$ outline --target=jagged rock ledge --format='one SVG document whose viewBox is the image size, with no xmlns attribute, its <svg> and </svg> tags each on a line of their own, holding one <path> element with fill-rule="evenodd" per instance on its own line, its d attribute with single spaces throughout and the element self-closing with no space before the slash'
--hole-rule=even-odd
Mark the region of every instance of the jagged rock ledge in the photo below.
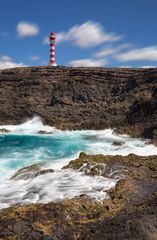
<svg viewBox="0 0 157 240">
<path fill-rule="evenodd" d="M 48 67 L 32 67 L 28 68 L 19 68 L 4 70 L 0 71 L 0 125 L 5 124 L 18 124 L 35 115 L 41 116 L 45 123 L 63 129 L 102 129 L 110 127 L 117 128 L 117 132 L 122 133 L 128 133 L 134 136 L 151 138 L 155 142 L 157 139 L 157 69 L 131 69 L 109 68 L 78 68 L 58 67 L 54 68 Z M 84 239 L 88 240 L 103 239 L 109 240 L 134 239 L 139 240 L 144 239 L 153 240 L 157 238 L 157 156 L 141 157 L 132 154 L 126 157 L 118 156 L 102 156 L 104 155 L 90 156 L 82 153 L 78 159 L 69 163 L 68 168 L 73 168 L 91 175 L 101 175 L 105 177 L 114 173 L 112 176 L 121 178 L 114 190 L 108 192 L 110 198 L 102 203 L 96 202 L 83 196 L 58 203 L 40 204 L 8 208 L 0 211 L 0 239 L 41 240 L 57 239 L 78 240 Z M 37 174 L 46 174 L 48 171 L 41 171 L 38 167 Z M 36 177 L 36 174 L 32 171 L 31 177 Z M 3 128 L 1 132 L 7 132 Z"/>
<path fill-rule="evenodd" d="M 121 178 L 116 187 L 108 192 L 110 198 L 101 202 L 96 202 L 84 196 L 69 200 L 65 200 L 59 203 L 39 204 L 34 204 L 26 206 L 13 207 L 6 209 L 0 211 L 0 239 L 14 240 L 19 238 L 21 240 L 47 240 L 51 239 L 60 240 L 64 239 L 71 240 L 85 239 L 88 240 L 102 239 L 111 240 L 133 239 L 140 240 L 142 239 L 155 240 L 157 236 L 157 229 L 156 225 L 157 219 L 157 156 L 140 157 L 133 154 L 126 156 L 110 156 L 96 155 L 94 156 L 81 153 L 79 158 L 70 162 L 66 168 L 74 168 L 92 175 L 102 174 L 104 177 L 104 172 L 99 171 L 103 163 L 107 165 L 106 174 L 110 174 L 113 170 L 117 170 L 122 173 Z M 39 166 L 33 166 L 28 169 L 33 169 L 40 170 Z M 94 170 L 90 166 L 98 166 Z M 21 170 L 26 172 L 26 169 Z"/>
<path fill-rule="evenodd" d="M 45 123 L 63 129 L 102 129 L 110 127 L 115 128 L 121 133 L 128 133 L 134 136 L 139 137 L 139 136 L 154 139 L 156 142 L 157 136 L 157 69 L 133 69 L 129 68 L 125 69 L 121 68 L 82 68 L 60 67 L 53 68 L 51 67 L 30 67 L 26 68 L 19 68 L 3 70 L 0 71 L 0 124 L 15 124 L 23 122 L 28 118 L 37 115 L 41 116 Z"/>
</svg>

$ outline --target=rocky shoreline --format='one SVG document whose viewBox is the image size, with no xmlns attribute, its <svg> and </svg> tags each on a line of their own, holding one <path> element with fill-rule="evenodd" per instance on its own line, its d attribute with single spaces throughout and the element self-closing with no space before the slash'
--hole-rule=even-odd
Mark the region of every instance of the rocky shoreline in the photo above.
<svg viewBox="0 0 157 240">
<path fill-rule="evenodd" d="M 46 124 L 62 129 L 103 129 L 111 127 L 122 133 L 127 133 L 136 137 L 152 138 L 156 143 L 157 137 L 157 88 L 156 84 L 157 72 L 157 68 L 149 69 L 135 69 L 130 68 L 126 69 L 120 68 L 81 68 L 59 67 L 54 68 L 48 67 L 30 67 L 26 68 L 19 68 L 3 70 L 0 71 L 0 125 L 9 124 L 18 124 L 36 115 L 40 116 Z"/>
<path fill-rule="evenodd" d="M 74 199 L 64 200 L 62 202 L 43 204 L 34 204 L 22 206 L 11 207 L 0 211 L 0 239 L 26 239 L 30 240 L 41 239 L 65 239 L 69 240 L 82 239 L 100 239 L 118 239 L 146 239 L 155 240 L 157 236 L 157 230 L 156 226 L 157 222 L 157 156 L 142 157 L 132 154 L 125 156 L 88 155 L 82 152 L 78 159 L 71 161 L 65 168 L 71 168 L 76 169 L 90 175 L 101 175 L 105 177 L 111 176 L 120 179 L 114 189 L 108 191 L 109 198 L 101 202 L 90 199 L 84 195 Z M 102 172 L 102 163 L 106 166 Z M 45 171 L 40 174 L 46 174 Z M 34 167 L 38 170 L 37 166 Z"/>
<path fill-rule="evenodd" d="M 46 124 L 62 129 L 97 129 L 114 128 L 119 133 L 126 133 L 136 137 L 150 138 L 153 143 L 157 144 L 157 88 L 156 84 L 157 72 L 157 68 L 151 69 L 79 68 L 59 67 L 55 68 L 45 67 L 33 67 L 29 68 L 21 68 L 4 70 L 0 70 L 0 125 L 14 124 L 18 124 L 35 115 L 39 115 Z M 73 199 L 67 199 L 57 203 L 39 204 L 33 204 L 22 206 L 14 206 L 0 211 L 0 239 L 5 240 L 37 240 L 96 240 L 124 240 L 153 240 L 157 239 L 157 156 L 151 156 L 143 157 L 132 154 L 127 156 L 93 155 L 88 155 L 85 153 L 81 153 L 78 159 L 72 161 L 63 169 L 73 169 L 83 172 L 88 175 L 93 176 L 111 177 L 118 180 L 116 187 L 108 192 L 109 198 L 101 202 L 96 201 L 83 195 Z M 41 174 L 53 173 L 52 168 L 45 171 L 41 170 L 39 166 L 30 167 L 32 174 L 28 177 L 35 177 Z M 21 173 L 27 177 L 27 169 L 21 169 L 13 178 L 21 177 Z M 1 128 L 1 133 L 7 133 L 7 129 Z M 124 144 L 115 142 L 114 144 Z M 45 134 L 43 131 L 39 134 Z"/>
</svg>

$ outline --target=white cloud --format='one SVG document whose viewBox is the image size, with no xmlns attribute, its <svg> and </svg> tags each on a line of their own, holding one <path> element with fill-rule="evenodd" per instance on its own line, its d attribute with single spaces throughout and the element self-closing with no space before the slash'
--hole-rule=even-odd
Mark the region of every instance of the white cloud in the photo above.
<svg viewBox="0 0 157 240">
<path fill-rule="evenodd" d="M 25 67 L 28 65 L 25 65 L 22 63 L 6 62 L 0 62 L 0 69 L 14 68 L 17 67 Z"/>
<path fill-rule="evenodd" d="M 41 57 L 37 55 L 33 55 L 29 56 L 29 59 L 32 61 L 37 61 L 41 59 Z"/>
<path fill-rule="evenodd" d="M 130 66 L 117 66 L 120 68 L 133 68 Z"/>
<path fill-rule="evenodd" d="M 34 36 L 38 34 L 39 33 L 39 29 L 37 25 L 35 24 L 34 24 L 27 22 L 20 22 L 19 24 L 18 22 L 17 29 L 17 33 L 18 37 L 23 37 Z"/>
<path fill-rule="evenodd" d="M 95 56 L 99 58 L 102 57 L 112 56 L 113 55 L 119 52 L 124 49 L 128 48 L 132 45 L 130 44 L 120 44 L 120 45 L 113 47 L 110 46 L 108 47 L 103 48 L 101 51 L 97 52 Z"/>
<path fill-rule="evenodd" d="M 18 67 L 22 67 L 27 66 L 22 63 L 16 63 L 12 61 L 12 58 L 6 55 L 2 56 L 0 56 L 0 69 L 13 68 Z"/>
<path fill-rule="evenodd" d="M 80 59 L 78 60 L 74 60 L 70 62 L 69 63 L 70 66 L 77 67 L 95 67 L 93 66 L 98 67 L 103 66 L 108 63 L 107 62 L 105 59 L 94 60 L 96 59 Z"/>
<path fill-rule="evenodd" d="M 126 61 L 142 60 L 153 61 L 157 61 L 157 46 L 149 46 L 151 47 L 147 47 L 138 49 L 133 49 L 127 52 L 118 54 L 114 57 L 117 59 L 117 60 L 125 62 Z"/>
<path fill-rule="evenodd" d="M 12 60 L 12 58 L 7 55 L 2 55 L 4 56 L 0 56 L 0 62 L 11 62 Z"/>
<path fill-rule="evenodd" d="M 157 66 L 151 65 L 147 65 L 145 66 L 141 66 L 138 68 L 157 68 Z"/>
<path fill-rule="evenodd" d="M 96 57 L 99 57 L 97 58 L 102 57 L 106 57 L 112 55 L 117 52 L 117 49 L 116 49 L 112 47 L 108 47 L 110 48 L 106 48 L 96 53 Z"/>
<path fill-rule="evenodd" d="M 64 42 L 68 41 L 81 48 L 87 48 L 94 47 L 103 43 L 108 42 L 112 42 L 120 40 L 123 37 L 114 33 L 108 33 L 105 31 L 104 30 L 100 23 L 96 23 L 91 21 L 87 21 L 81 25 L 76 25 L 71 28 L 66 32 L 60 32 L 56 34 L 56 39 L 57 43 Z M 43 41 L 45 44 L 48 43 L 48 39 L 46 36 Z"/>
<path fill-rule="evenodd" d="M 49 44 L 49 37 L 44 37 L 43 42 L 43 44 Z"/>
</svg>

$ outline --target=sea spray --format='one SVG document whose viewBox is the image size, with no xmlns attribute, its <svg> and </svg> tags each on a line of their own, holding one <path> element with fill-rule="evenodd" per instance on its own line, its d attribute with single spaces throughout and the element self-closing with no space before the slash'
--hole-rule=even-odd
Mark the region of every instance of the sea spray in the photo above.
<svg viewBox="0 0 157 240">
<path fill-rule="evenodd" d="M 39 117 L 36 117 L 20 125 L 4 125 L 0 127 L 10 130 L 10 133 L 0 134 L 0 187 L 1 191 L 0 198 L 0 209 L 17 203 L 19 204 L 35 202 L 44 202 L 57 201 L 66 198 L 70 198 L 85 194 L 91 197 L 101 200 L 107 197 L 106 190 L 107 190 L 115 186 L 117 180 L 111 179 L 106 179 L 100 176 L 94 177 L 86 176 L 85 174 L 71 170 L 61 170 L 62 167 L 72 159 L 76 159 L 81 151 L 91 154 L 118 155 L 125 155 L 132 153 L 139 155 L 157 155 L 157 147 L 151 144 L 148 144 L 148 140 L 132 138 L 126 135 L 116 135 L 112 129 L 101 130 L 97 131 L 93 130 L 69 131 L 62 131 L 50 126 L 43 125 Z M 25 180 L 21 179 L 17 180 L 11 178 L 16 172 L 20 168 L 31 165 L 36 163 L 40 164 L 43 169 L 55 169 L 55 172 L 45 174 L 32 179 Z M 114 142 L 119 142 L 119 145 L 114 144 Z M 38 134 L 41 132 L 46 134 Z"/>
</svg>

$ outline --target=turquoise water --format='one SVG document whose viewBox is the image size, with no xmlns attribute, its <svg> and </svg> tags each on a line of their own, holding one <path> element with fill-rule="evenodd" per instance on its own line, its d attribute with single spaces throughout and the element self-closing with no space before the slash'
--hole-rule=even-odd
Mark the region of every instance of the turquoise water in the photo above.
<svg viewBox="0 0 157 240">
<path fill-rule="evenodd" d="M 145 145 L 145 140 L 132 139 L 127 136 L 118 136 L 112 133 L 112 130 L 105 130 L 103 131 L 69 131 L 65 132 L 61 131 L 57 131 L 50 135 L 16 134 L 8 134 L 0 135 L 0 165 L 1 169 L 7 168 L 10 169 L 16 169 L 28 165 L 35 163 L 41 163 L 45 164 L 52 163 L 60 163 L 66 159 L 72 159 L 77 157 L 81 151 L 94 154 L 98 153 L 107 154 L 111 154 L 113 155 L 118 154 L 125 155 L 129 153 L 135 153 L 141 155 L 148 154 L 148 146 L 153 150 L 152 155 L 156 148 L 151 145 Z M 113 146 L 112 143 L 119 140 L 125 143 L 121 146 Z"/>
<path fill-rule="evenodd" d="M 81 139 L 78 135 L 77 138 L 73 135 L 73 137 L 69 137 L 65 136 L 64 138 L 62 134 L 56 134 L 52 136 L 18 135 L 13 135 L 7 134 L 9 135 L 0 135 L 0 159 L 7 159 L 4 163 L 5 167 L 11 168 L 15 168 L 24 166 L 28 164 L 32 164 L 35 162 L 41 162 L 45 163 L 49 161 L 55 161 L 59 159 L 63 159 L 68 158 L 83 150 L 86 151 L 86 147 L 83 143 L 83 139 Z"/>
<path fill-rule="evenodd" d="M 76 131 L 61 131 L 49 126 L 44 126 L 41 121 L 40 118 L 36 117 L 20 125 L 14 125 L 0 126 L 0 128 L 6 128 L 12 132 L 5 134 L 0 134 L 0 208 L 4 208 L 16 203 L 21 204 L 27 204 L 33 202 L 44 202 L 57 201 L 66 198 L 70 198 L 78 196 L 82 194 L 101 200 L 107 197 L 106 191 L 115 186 L 117 180 L 113 179 L 106 179 L 100 176 L 91 177 L 77 171 L 71 170 L 62 170 L 62 167 L 72 159 L 76 159 L 81 151 L 91 154 L 126 155 L 133 153 L 139 155 L 157 155 L 157 147 L 148 143 L 148 140 L 132 138 L 126 135 L 116 135 L 112 129 L 108 129 L 99 131 L 90 130 Z M 35 163 L 39 163 L 42 167 L 42 169 L 49 168 L 54 169 L 55 173 L 50 173 L 33 178 L 25 179 L 10 179 L 20 168 L 34 164 Z M 121 146 L 117 146 L 113 145 L 114 140 L 123 142 Z M 37 133 L 41 130 L 51 133 L 42 135 Z"/>
<path fill-rule="evenodd" d="M 29 165 L 36 163 L 48 164 L 49 163 L 56 165 L 60 163 L 60 164 L 66 160 L 75 159 L 79 154 L 82 151 L 92 154 L 100 154 L 98 153 L 106 154 L 117 155 L 115 154 L 126 155 L 130 153 L 134 153 L 140 155 L 151 155 L 157 153 L 157 148 L 152 145 L 148 145 L 146 140 L 138 139 L 133 139 L 125 135 L 118 135 L 114 134 L 113 130 L 109 129 L 101 131 L 61 131 L 52 129 L 55 131 L 51 134 L 43 135 L 31 133 L 26 134 L 25 130 L 23 133 L 17 133 L 3 134 L 0 135 L 0 171 L 6 169 L 17 169 Z M 121 141 L 125 143 L 120 146 L 114 146 L 113 143 L 115 141 Z"/>
</svg>

